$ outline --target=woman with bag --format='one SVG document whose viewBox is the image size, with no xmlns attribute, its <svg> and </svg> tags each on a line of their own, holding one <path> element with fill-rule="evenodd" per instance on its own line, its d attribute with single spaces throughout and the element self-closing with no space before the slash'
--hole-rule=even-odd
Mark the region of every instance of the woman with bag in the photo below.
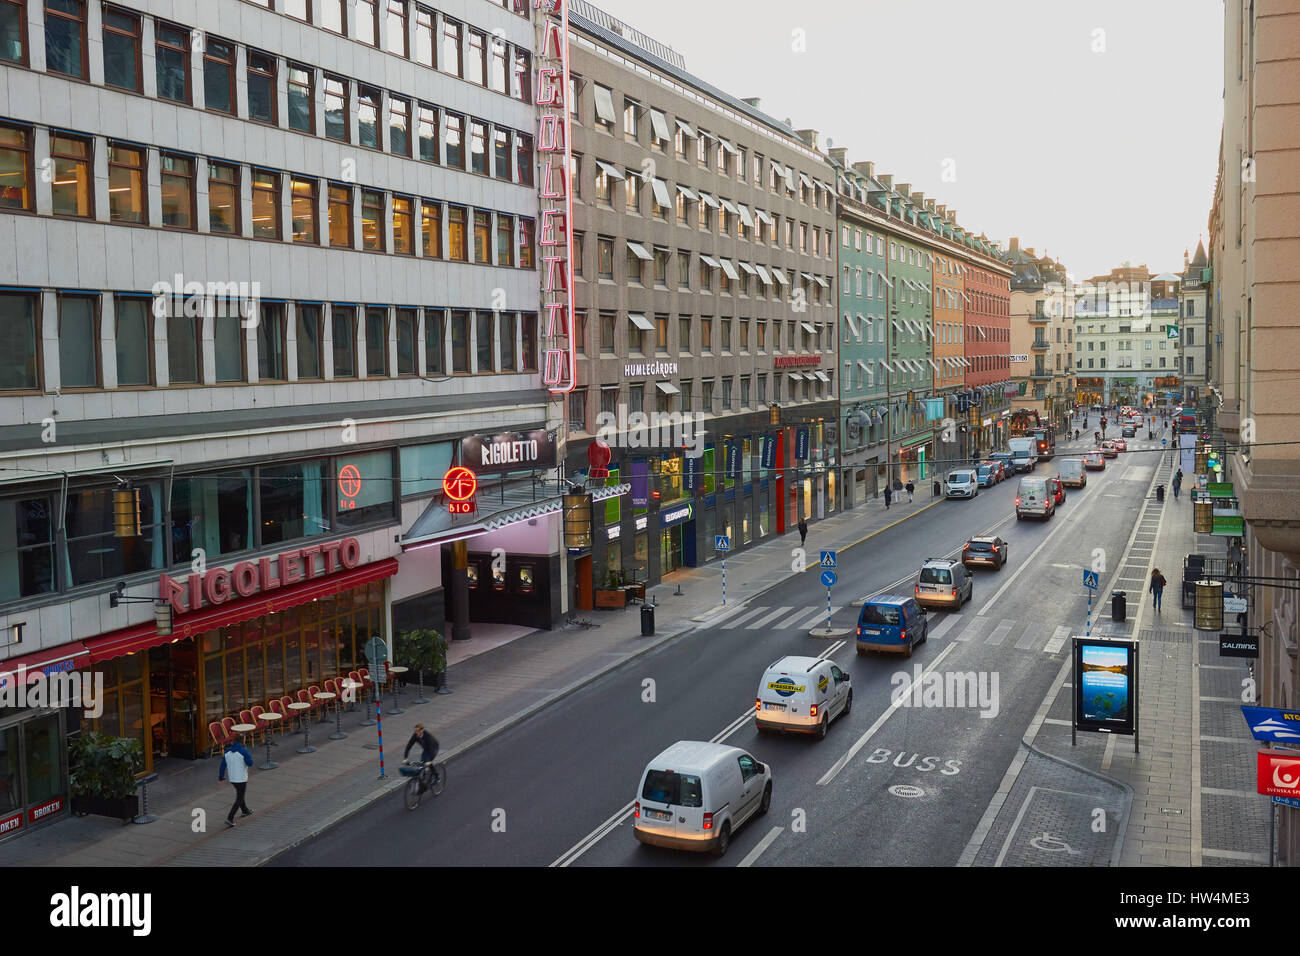
<svg viewBox="0 0 1300 956">
<path fill-rule="evenodd" d="M 1151 577 L 1149 590 L 1153 597 L 1153 606 L 1157 613 L 1161 612 L 1162 598 L 1162 594 L 1167 582 L 1165 578 L 1158 569 L 1153 569 Z"/>
</svg>

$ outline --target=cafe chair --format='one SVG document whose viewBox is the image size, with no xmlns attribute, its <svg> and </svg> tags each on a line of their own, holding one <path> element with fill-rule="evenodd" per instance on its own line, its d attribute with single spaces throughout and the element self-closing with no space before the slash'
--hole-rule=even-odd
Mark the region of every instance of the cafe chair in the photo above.
<svg viewBox="0 0 1300 956">
<path fill-rule="evenodd" d="M 261 715 L 267 711 L 260 705 L 254 705 L 250 711 L 253 718 L 253 722 L 258 728 L 262 735 L 264 740 L 269 742 L 272 735 L 271 722 L 263 720 Z"/>
<path fill-rule="evenodd" d="M 278 698 L 274 698 L 269 701 L 269 709 L 273 712 L 280 714 L 282 719 L 278 722 L 281 735 L 288 732 L 288 727 L 292 719 L 290 710 L 288 711 L 282 699 Z"/>
<path fill-rule="evenodd" d="M 372 690 L 375 682 L 370 676 L 370 671 L 366 668 L 359 668 L 358 671 L 361 681 L 365 686 L 366 690 Z"/>
<path fill-rule="evenodd" d="M 332 700 L 326 703 L 330 705 L 335 709 L 341 706 L 343 690 L 340 684 L 340 680 L 336 678 L 329 678 L 324 683 L 324 688 L 326 692 L 334 693 L 337 696 Z"/>
<path fill-rule="evenodd" d="M 356 689 L 357 698 L 364 701 L 365 689 L 363 680 L 358 670 L 348 671 L 347 679 L 361 686 Z"/>
<path fill-rule="evenodd" d="M 223 744 L 237 740 L 237 734 L 232 730 L 233 726 L 236 722 L 235 718 L 227 716 L 221 719 L 221 726 L 223 738 Z"/>
<path fill-rule="evenodd" d="M 286 724 L 291 726 L 297 718 L 297 712 L 291 709 L 288 705 L 296 701 L 290 696 L 287 695 L 280 698 L 281 706 L 285 715 L 285 720 Z"/>
<path fill-rule="evenodd" d="M 309 686 L 307 693 L 307 700 L 312 704 L 312 709 L 309 713 L 313 714 L 324 709 L 326 702 L 315 697 L 315 694 L 322 692 L 320 686 L 314 684 Z"/>
<path fill-rule="evenodd" d="M 224 751 L 226 741 L 223 736 L 221 722 L 214 721 L 209 724 L 209 730 L 212 742 L 212 746 L 211 755 L 219 755 Z"/>
<path fill-rule="evenodd" d="M 246 725 L 250 725 L 256 728 L 259 727 L 259 723 L 253 714 L 251 709 L 245 709 L 240 711 L 239 718 L 239 723 Z M 258 731 L 254 731 L 251 735 L 253 741 L 256 742 L 259 735 Z"/>
</svg>

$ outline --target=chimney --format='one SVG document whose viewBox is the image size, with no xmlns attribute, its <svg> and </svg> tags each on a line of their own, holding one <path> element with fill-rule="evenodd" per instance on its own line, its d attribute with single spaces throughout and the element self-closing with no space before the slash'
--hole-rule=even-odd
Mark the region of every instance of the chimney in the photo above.
<svg viewBox="0 0 1300 956">
<path fill-rule="evenodd" d="M 881 174 L 880 176 L 874 177 L 887 189 L 892 189 L 893 183 L 893 178 L 892 174 Z"/>
<path fill-rule="evenodd" d="M 925 201 L 925 206 L 927 210 L 932 213 L 936 213 L 936 204 L 935 200 L 931 198 L 927 198 Z"/>
<path fill-rule="evenodd" d="M 1009 239 L 1010 247 L 1010 251 L 1014 253 L 1019 251 L 1019 241 L 1018 237 L 1013 237 Z"/>
<path fill-rule="evenodd" d="M 798 136 L 811 148 L 815 150 L 818 149 L 818 131 L 812 129 L 796 130 Z"/>
<path fill-rule="evenodd" d="M 1184 274 L 1189 270 L 1190 265 L 1189 252 L 1185 247 L 1184 254 Z"/>
<path fill-rule="evenodd" d="M 862 161 L 853 164 L 853 170 L 863 176 L 875 179 L 875 171 L 874 162 Z"/>
<path fill-rule="evenodd" d="M 957 213 L 956 209 L 949 209 L 946 215 L 946 218 L 949 224 L 956 227 Z"/>
<path fill-rule="evenodd" d="M 947 207 L 943 204 L 935 206 L 935 211 L 942 220 L 947 220 Z"/>
<path fill-rule="evenodd" d="M 894 188 L 905 198 L 910 198 L 911 184 L 901 183 Z"/>
<path fill-rule="evenodd" d="M 847 168 L 847 148 L 843 147 L 829 149 L 829 156 L 842 167 Z"/>
<path fill-rule="evenodd" d="M 757 110 L 760 108 L 760 98 L 756 97 L 744 98 L 740 101 Z"/>
<path fill-rule="evenodd" d="M 1027 247 L 1025 251 L 1026 251 L 1027 255 L 1033 258 L 1037 258 L 1035 250 L 1031 247 Z"/>
<path fill-rule="evenodd" d="M 912 194 L 911 198 L 914 204 L 915 204 L 920 208 L 924 208 L 925 202 L 924 194 L 922 192 L 918 191 Z"/>
</svg>

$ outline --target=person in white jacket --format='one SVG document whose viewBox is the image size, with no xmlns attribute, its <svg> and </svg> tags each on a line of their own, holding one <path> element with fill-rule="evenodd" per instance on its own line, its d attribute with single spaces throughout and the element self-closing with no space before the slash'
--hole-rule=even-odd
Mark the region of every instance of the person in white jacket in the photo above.
<svg viewBox="0 0 1300 956">
<path fill-rule="evenodd" d="M 235 790 L 235 799 L 226 820 L 226 826 L 231 828 L 235 826 L 234 818 L 236 810 L 240 808 L 242 817 L 250 816 L 253 812 L 245 805 L 245 794 L 248 778 L 248 767 L 253 766 L 253 756 L 237 741 L 231 741 L 226 747 L 219 773 L 219 780 L 224 780 L 228 777 Z"/>
</svg>

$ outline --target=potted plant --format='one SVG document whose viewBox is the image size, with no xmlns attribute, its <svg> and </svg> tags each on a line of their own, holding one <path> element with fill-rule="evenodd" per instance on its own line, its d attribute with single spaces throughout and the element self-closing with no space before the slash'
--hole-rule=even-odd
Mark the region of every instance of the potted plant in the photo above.
<svg viewBox="0 0 1300 956">
<path fill-rule="evenodd" d="M 606 573 L 605 586 L 596 590 L 596 599 L 595 603 L 597 608 L 621 608 L 626 606 L 626 593 L 622 589 L 621 573 L 613 569 L 608 569 Z"/>
<path fill-rule="evenodd" d="M 70 745 L 70 783 L 72 811 L 79 815 L 96 814 L 129 821 L 138 813 L 137 776 L 144 771 L 144 757 L 140 740 L 133 738 L 112 737 L 94 733 L 84 732 L 74 737 Z"/>
<path fill-rule="evenodd" d="M 417 672 L 420 682 L 424 680 L 426 675 L 431 675 L 435 681 L 434 686 L 440 688 L 445 679 L 446 661 L 446 641 L 440 633 L 432 629 L 417 629 L 412 631 L 398 632 L 395 649 L 396 662 Z"/>
</svg>

